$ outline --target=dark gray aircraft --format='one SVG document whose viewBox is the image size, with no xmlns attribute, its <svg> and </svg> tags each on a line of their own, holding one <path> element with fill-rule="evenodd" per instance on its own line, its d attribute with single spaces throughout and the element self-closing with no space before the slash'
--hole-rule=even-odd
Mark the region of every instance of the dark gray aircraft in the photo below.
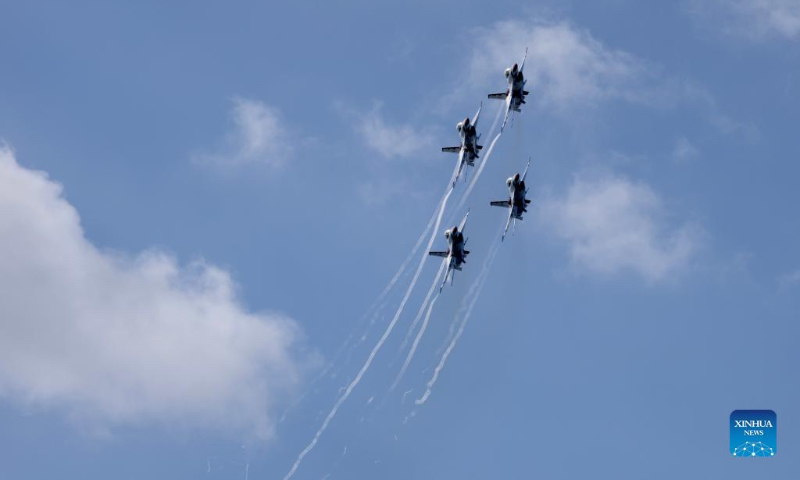
<svg viewBox="0 0 800 480">
<path fill-rule="evenodd" d="M 512 221 L 516 224 L 516 220 L 522 220 L 523 213 L 527 212 L 527 206 L 531 201 L 526 199 L 527 189 L 525 185 L 525 180 L 531 159 L 529 159 L 524 172 L 522 176 L 518 173 L 507 179 L 506 183 L 509 189 L 509 200 L 493 201 L 489 202 L 491 206 L 505 207 L 509 209 L 509 216 L 502 238 L 503 240 Z"/>
<path fill-rule="evenodd" d="M 443 147 L 442 152 L 459 153 L 459 164 L 457 173 L 453 182 L 453 188 L 460 175 L 465 164 L 470 166 L 474 166 L 474 162 L 483 146 L 477 144 L 480 137 L 476 132 L 476 128 L 482 107 L 482 102 L 472 121 L 468 117 L 463 121 L 458 123 L 456 126 L 461 138 L 461 145 L 456 147 Z"/>
<path fill-rule="evenodd" d="M 446 283 L 450 275 L 453 270 L 461 271 L 467 256 L 470 252 L 464 248 L 468 239 L 464 237 L 463 232 L 469 214 L 469 210 L 459 226 L 455 226 L 445 231 L 444 235 L 448 242 L 448 247 L 447 251 L 430 251 L 429 255 L 442 257 L 446 258 L 447 268 L 443 283 L 440 287 L 440 293 Z"/>
<path fill-rule="evenodd" d="M 523 75 L 523 70 L 528 51 L 526 47 L 525 55 L 521 64 L 519 65 L 515 63 L 512 67 L 505 69 L 504 74 L 508 82 L 508 88 L 506 92 L 489 94 L 487 98 L 494 99 L 501 99 L 506 101 L 506 112 L 501 129 L 502 132 L 512 111 L 521 112 L 521 105 L 526 103 L 524 97 L 530 93 L 524 90 L 526 82 Z"/>
</svg>

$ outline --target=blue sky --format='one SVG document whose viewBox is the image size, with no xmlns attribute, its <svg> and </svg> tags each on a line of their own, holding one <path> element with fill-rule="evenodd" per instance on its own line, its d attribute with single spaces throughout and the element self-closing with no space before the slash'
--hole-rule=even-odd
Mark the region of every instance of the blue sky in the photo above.
<svg viewBox="0 0 800 480">
<path fill-rule="evenodd" d="M 475 2 L 208 4 L 10 2 L 4 6 L 0 43 L 0 265 L 0 478 L 284 478 L 350 384 L 353 389 L 291 478 L 676 478 L 792 478 L 798 466 L 800 387 L 796 380 L 800 279 L 797 114 L 800 103 L 800 4 L 794 0 L 688 0 L 661 4 L 613 0 L 602 2 Z M 455 124 L 483 104 L 479 131 L 486 146 L 499 108 L 485 94 L 504 89 L 503 69 L 519 59 L 527 46 L 528 105 L 500 137 L 468 199 L 458 184 L 432 237 L 425 232 L 456 161 L 439 147 L 458 144 Z M 355 377 L 393 318 L 423 252 L 418 250 L 389 294 L 378 297 L 418 240 L 444 248 L 443 232 L 469 209 L 469 262 L 437 299 L 409 369 L 394 390 L 389 389 L 409 349 L 399 350 L 437 274 L 438 263 L 427 260 L 398 320 L 358 384 Z M 773 409 L 778 415 L 778 455 L 742 463 L 728 457 L 728 415 L 735 409 Z M 506 196 L 505 179 L 523 168 L 530 155 L 530 213 L 495 251 L 505 214 L 487 203 Z M 425 404 L 415 407 L 466 311 L 471 313 Z"/>
</svg>

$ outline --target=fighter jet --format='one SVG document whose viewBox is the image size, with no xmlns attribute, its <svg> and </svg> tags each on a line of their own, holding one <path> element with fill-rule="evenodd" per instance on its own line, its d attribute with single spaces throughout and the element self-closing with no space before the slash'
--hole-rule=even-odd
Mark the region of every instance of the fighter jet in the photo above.
<svg viewBox="0 0 800 480">
<path fill-rule="evenodd" d="M 527 48 L 521 65 L 515 63 L 512 67 L 505 69 L 504 74 L 508 82 L 508 88 L 506 92 L 489 94 L 487 98 L 494 99 L 502 99 L 506 101 L 506 112 L 503 123 L 501 127 L 501 133 L 505 126 L 511 112 L 521 112 L 521 105 L 526 103 L 524 97 L 530 93 L 524 90 L 526 82 L 523 75 L 523 70 L 527 54 Z"/>
<path fill-rule="evenodd" d="M 452 185 L 454 187 L 460 175 L 465 164 L 470 166 L 474 166 L 474 162 L 483 146 L 477 144 L 480 137 L 476 132 L 476 128 L 482 107 L 482 102 L 472 121 L 467 117 L 461 122 L 457 123 L 456 127 L 460 135 L 461 141 L 461 145 L 456 147 L 443 147 L 442 152 L 459 153 L 459 163 L 458 170 Z"/>
<path fill-rule="evenodd" d="M 494 206 L 509 208 L 509 217 L 501 240 L 503 240 L 507 232 L 512 221 L 516 224 L 516 220 L 522 220 L 523 213 L 527 212 L 527 206 L 531 201 L 525 198 L 527 193 L 525 184 L 525 180 L 530 162 L 530 158 L 522 176 L 518 173 L 507 179 L 506 183 L 509 189 L 509 200 L 491 201 L 490 205 Z"/>
<path fill-rule="evenodd" d="M 469 215 L 469 210 L 459 226 L 455 226 L 445 231 L 444 235 L 448 242 L 448 247 L 447 251 L 430 251 L 429 255 L 442 257 L 446 258 L 447 268 L 444 280 L 439 291 L 441 292 L 449 277 L 454 270 L 461 271 L 463 263 L 466 263 L 466 257 L 470 252 L 464 248 L 466 244 L 467 240 L 463 235 L 463 231 Z"/>
</svg>

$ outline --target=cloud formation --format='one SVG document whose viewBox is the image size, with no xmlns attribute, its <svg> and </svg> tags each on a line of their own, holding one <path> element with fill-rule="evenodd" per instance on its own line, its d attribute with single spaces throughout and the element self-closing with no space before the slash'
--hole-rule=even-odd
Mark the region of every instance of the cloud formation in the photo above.
<svg viewBox="0 0 800 480">
<path fill-rule="evenodd" d="M 694 0 L 691 4 L 691 12 L 705 25 L 710 25 L 726 34 L 758 40 L 766 38 L 776 38 L 795 39 L 800 38 L 800 0 Z"/>
<path fill-rule="evenodd" d="M 421 153 L 430 151 L 435 142 L 435 136 L 424 129 L 419 129 L 409 124 L 397 123 L 392 123 L 386 120 L 382 114 L 382 103 L 376 102 L 372 109 L 366 112 L 361 112 L 340 103 L 336 106 L 343 115 L 354 121 L 355 129 L 366 145 L 385 159 L 402 158 L 408 158 Z"/>
<path fill-rule="evenodd" d="M 680 136 L 676 141 L 671 156 L 676 162 L 683 163 L 687 162 L 699 156 L 699 150 L 684 136 Z"/>
<path fill-rule="evenodd" d="M 793 286 L 800 284 L 800 269 L 779 276 L 778 281 L 779 288 L 782 290 L 787 289 Z"/>
<path fill-rule="evenodd" d="M 568 243 L 573 264 L 591 272 L 602 274 L 612 274 L 624 271 L 631 271 L 651 282 L 663 280 L 685 267 L 699 247 L 702 233 L 697 226 L 687 223 L 676 228 L 670 228 L 666 221 L 661 199 L 647 184 L 634 183 L 624 178 L 609 175 L 593 177 L 583 173 L 576 177 L 564 196 L 560 198 L 553 197 L 543 200 L 539 208 L 540 219 L 559 237 Z"/>
<path fill-rule="evenodd" d="M 304 361 L 296 351 L 301 335 L 295 322 L 277 313 L 249 313 L 235 297 L 236 286 L 226 271 L 199 260 L 183 268 L 171 255 L 151 250 L 132 257 L 100 250 L 85 238 L 77 211 L 63 198 L 62 187 L 42 172 L 22 168 L 8 148 L 0 148 L 0 292 L 0 395 L 25 406 L 56 408 L 89 428 L 103 430 L 119 425 L 161 424 L 246 431 L 267 439 L 273 432 L 272 406 L 298 383 Z"/>
<path fill-rule="evenodd" d="M 503 70 L 515 62 L 520 63 L 527 46 L 529 50 L 524 71 L 527 81 L 527 88 L 532 94 L 530 98 L 554 109 L 562 109 L 579 104 L 595 103 L 605 99 L 613 98 L 648 104 L 664 102 L 663 93 L 658 90 L 654 67 L 626 52 L 609 48 L 596 39 L 587 31 L 579 29 L 567 22 L 552 23 L 534 20 L 526 22 L 511 20 L 498 22 L 486 28 L 481 28 L 469 39 L 474 47 L 468 70 L 467 85 L 494 85 L 493 91 L 503 91 L 506 85 Z"/>
<path fill-rule="evenodd" d="M 222 168 L 239 168 L 249 166 L 260 166 L 272 171 L 280 169 L 294 152 L 289 134 L 282 121 L 278 109 L 257 100 L 235 97 L 230 115 L 234 127 L 224 137 L 219 147 L 212 152 L 200 153 L 192 156 L 196 162 Z"/>
<path fill-rule="evenodd" d="M 512 20 L 496 22 L 488 27 L 478 28 L 469 38 L 467 49 L 472 49 L 469 64 L 452 94 L 446 97 L 448 103 L 466 95 L 479 95 L 484 98 L 489 91 L 500 92 L 507 88 L 503 70 L 516 62 L 520 62 L 527 46 L 529 51 L 524 70 L 527 83 L 526 89 L 531 92 L 527 103 L 556 112 L 572 115 L 577 109 L 598 106 L 605 102 L 618 101 L 653 108 L 673 108 L 684 103 L 699 108 L 720 133 L 740 135 L 752 143 L 759 138 L 758 130 L 751 124 L 737 121 L 721 111 L 711 93 L 686 79 L 669 75 L 662 66 L 619 49 L 612 48 L 595 38 L 588 30 L 580 28 L 567 21 L 555 22 L 534 18 L 526 21 Z"/>
</svg>

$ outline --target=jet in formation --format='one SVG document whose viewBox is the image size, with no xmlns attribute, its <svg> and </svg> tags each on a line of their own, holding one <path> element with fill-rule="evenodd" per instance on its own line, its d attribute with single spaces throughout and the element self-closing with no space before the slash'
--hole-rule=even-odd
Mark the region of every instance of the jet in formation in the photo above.
<svg viewBox="0 0 800 480">
<path fill-rule="evenodd" d="M 458 131 L 461 139 L 461 145 L 454 147 L 443 147 L 442 152 L 458 153 L 459 157 L 458 161 L 459 163 L 458 170 L 452 184 L 453 188 L 454 187 L 465 165 L 474 166 L 474 161 L 478 156 L 479 151 L 484 147 L 477 144 L 480 137 L 476 132 L 476 129 L 482 107 L 482 102 L 472 121 L 467 117 L 456 125 Z"/>
<path fill-rule="evenodd" d="M 530 93 L 524 90 L 526 82 L 523 75 L 523 70 L 527 54 L 527 47 L 525 55 L 521 64 L 516 64 L 504 70 L 504 74 L 508 82 L 508 88 L 506 92 L 489 94 L 487 98 L 505 100 L 506 104 L 506 111 L 501 130 L 502 133 L 511 112 L 521 112 L 521 105 L 526 103 L 524 98 Z"/>
<path fill-rule="evenodd" d="M 428 255 L 435 256 L 444 257 L 447 264 L 447 268 L 444 279 L 439 291 L 441 292 L 449 277 L 451 278 L 451 286 L 455 270 L 461 271 L 463 263 L 466 263 L 466 258 L 470 252 L 464 248 L 468 239 L 464 237 L 463 233 L 469 214 L 469 210 L 459 226 L 455 226 L 445 231 L 444 235 L 448 243 L 448 249 L 445 251 L 430 251 Z"/>
<path fill-rule="evenodd" d="M 527 189 L 525 185 L 525 180 L 530 163 L 529 159 L 524 172 L 521 177 L 518 172 L 512 177 L 508 178 L 506 182 L 509 190 L 509 196 L 508 200 L 491 201 L 489 205 L 508 208 L 509 212 L 508 220 L 506 224 L 502 238 L 503 241 L 512 221 L 515 226 L 516 220 L 522 220 L 523 213 L 527 212 L 527 206 L 531 201 L 526 199 Z"/>
</svg>

